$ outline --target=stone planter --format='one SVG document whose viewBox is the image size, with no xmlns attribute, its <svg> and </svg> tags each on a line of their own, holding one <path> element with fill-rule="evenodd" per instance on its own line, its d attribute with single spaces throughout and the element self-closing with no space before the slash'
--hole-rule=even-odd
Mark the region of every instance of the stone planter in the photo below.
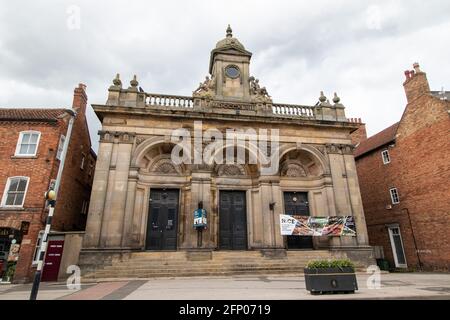
<svg viewBox="0 0 450 320">
<path fill-rule="evenodd" d="M 345 267 L 343 268 L 321 268 L 313 269 L 305 268 L 304 273 L 306 285 L 306 289 L 312 293 L 310 294 L 339 293 L 353 293 L 358 289 L 356 277 L 353 267 Z"/>
</svg>

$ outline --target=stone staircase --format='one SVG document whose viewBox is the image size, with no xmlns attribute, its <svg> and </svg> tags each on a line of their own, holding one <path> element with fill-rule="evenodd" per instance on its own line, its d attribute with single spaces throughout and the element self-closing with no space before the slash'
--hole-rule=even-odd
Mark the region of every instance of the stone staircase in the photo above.
<svg viewBox="0 0 450 320">
<path fill-rule="evenodd" d="M 332 259 L 332 254 L 327 250 L 302 251 L 258 251 L 188 251 L 166 252 L 140 252 L 132 253 L 126 258 L 112 260 L 110 264 L 82 276 L 84 280 L 95 279 L 140 278 L 171 277 L 212 276 L 217 276 L 273 274 L 303 273 L 303 269 L 308 261 L 318 259 Z"/>
</svg>

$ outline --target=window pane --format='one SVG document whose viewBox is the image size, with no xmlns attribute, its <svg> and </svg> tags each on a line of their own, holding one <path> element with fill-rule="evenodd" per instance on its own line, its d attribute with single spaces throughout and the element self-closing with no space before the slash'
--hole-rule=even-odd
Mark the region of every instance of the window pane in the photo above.
<svg viewBox="0 0 450 320">
<path fill-rule="evenodd" d="M 29 145 L 28 154 L 35 154 L 36 150 L 36 144 L 32 144 L 34 145 Z"/>
<path fill-rule="evenodd" d="M 14 205 L 21 205 L 23 204 L 24 194 L 25 193 L 17 193 L 16 196 L 14 203 Z"/>
<path fill-rule="evenodd" d="M 406 264 L 406 261 L 403 250 L 400 235 L 394 235 L 393 238 L 394 241 L 397 258 L 399 264 Z"/>
<path fill-rule="evenodd" d="M 6 205 L 14 205 L 15 194 L 14 193 L 10 194 L 12 193 L 8 194 L 5 204 Z"/>
<path fill-rule="evenodd" d="M 9 191 L 17 191 L 17 190 L 19 183 L 19 179 L 12 179 L 10 180 Z"/>
<path fill-rule="evenodd" d="M 27 180 L 25 179 L 20 179 L 19 186 L 18 184 L 18 189 L 16 190 L 21 191 L 25 191 L 25 189 L 27 184 Z"/>
<path fill-rule="evenodd" d="M 22 139 L 21 144 L 28 144 L 30 140 L 30 134 L 28 133 L 25 134 L 24 133 Z"/>
<path fill-rule="evenodd" d="M 40 135 L 36 134 L 32 134 L 31 136 L 30 143 L 35 144 L 37 143 L 38 137 Z"/>
<path fill-rule="evenodd" d="M 26 144 L 22 144 L 20 147 L 19 154 L 28 154 L 28 146 L 30 145 Z"/>
</svg>

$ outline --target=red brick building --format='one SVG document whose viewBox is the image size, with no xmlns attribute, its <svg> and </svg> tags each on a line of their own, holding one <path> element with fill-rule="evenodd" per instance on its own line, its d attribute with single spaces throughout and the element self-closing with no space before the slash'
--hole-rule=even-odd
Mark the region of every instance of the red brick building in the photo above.
<svg viewBox="0 0 450 320">
<path fill-rule="evenodd" d="M 44 194 L 56 179 L 64 140 L 67 133 L 68 124 L 71 116 L 65 109 L 0 108 L 0 260 L 7 260 L 12 243 L 19 250 L 13 278 L 15 282 L 29 281 L 34 273 L 33 263 L 36 259 L 38 233 L 44 229 L 48 210 L 45 206 Z M 92 150 L 86 118 L 87 98 L 84 85 L 80 84 L 74 91 L 73 108 L 76 114 L 60 187 L 51 230 L 60 231 L 84 230 L 96 158 L 95 154 Z"/>
<path fill-rule="evenodd" d="M 392 268 L 401 268 L 431 270 L 448 270 L 450 265 L 450 143 L 449 92 L 430 91 L 426 74 L 420 70 L 419 65 L 415 63 L 413 71 L 405 71 L 406 79 L 403 85 L 406 94 L 407 104 L 400 121 L 371 137 L 360 142 L 355 149 L 355 157 L 366 220 L 369 233 L 370 245 L 383 247 L 385 256 Z M 360 140 L 356 136 L 366 129 L 362 127 L 355 135 L 355 140 Z"/>
</svg>

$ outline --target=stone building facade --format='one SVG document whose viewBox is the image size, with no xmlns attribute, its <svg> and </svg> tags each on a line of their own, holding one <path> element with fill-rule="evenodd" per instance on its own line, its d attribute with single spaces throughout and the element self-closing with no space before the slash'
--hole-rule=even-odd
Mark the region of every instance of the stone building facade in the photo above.
<svg viewBox="0 0 450 320">
<path fill-rule="evenodd" d="M 13 279 L 16 282 L 25 282 L 31 280 L 34 272 L 38 236 L 40 231 L 44 230 L 48 210 L 45 206 L 44 194 L 56 178 L 60 162 L 59 154 L 62 150 L 61 137 L 66 135 L 70 115 L 63 109 L 0 108 L 0 194 L 1 198 L 0 211 L 0 251 L 5 265 L 12 240 L 21 245 Z M 65 231 L 84 230 L 86 222 L 87 212 L 95 166 L 96 156 L 92 149 L 85 114 L 87 99 L 84 84 L 75 89 L 73 100 L 73 108 L 77 113 L 72 132 L 72 136 L 67 155 L 52 225 L 52 231 Z"/>
<path fill-rule="evenodd" d="M 448 270 L 450 266 L 450 240 L 447 232 L 450 227 L 450 145 L 449 92 L 431 91 L 425 74 L 416 63 L 413 71 L 405 71 L 406 79 L 403 85 L 407 100 L 407 104 L 400 121 L 368 139 L 362 139 L 355 150 L 356 163 L 371 245 L 383 247 L 385 257 L 393 268 L 421 269 L 430 270 Z"/>
<path fill-rule="evenodd" d="M 124 87 L 118 74 L 110 87 L 106 104 L 92 104 L 102 125 L 99 150 L 80 265 L 88 266 L 128 252 L 150 250 L 259 250 L 314 249 L 333 250 L 367 265 L 373 261 L 372 250 L 369 245 L 350 135 L 361 124 L 347 119 L 339 97 L 335 95 L 332 104 L 322 93 L 316 106 L 308 106 L 274 103 L 268 92 L 250 72 L 251 53 L 234 37 L 229 27 L 226 35 L 211 52 L 208 75 L 190 97 L 148 93 L 141 91 L 135 75 L 128 88 Z M 288 204 L 313 216 L 329 216 L 350 215 L 355 217 L 358 237 L 315 237 L 298 241 L 281 236 L 279 216 L 285 212 Z M 235 159 L 240 152 L 246 159 L 245 163 L 221 163 L 204 161 L 178 164 L 173 161 L 172 155 L 177 144 L 174 140 L 180 131 L 189 146 L 175 153 L 194 156 L 203 153 L 216 140 L 210 137 L 214 129 L 225 137 L 227 130 L 259 133 L 263 130 L 268 130 L 264 141 L 268 140 L 267 154 L 261 155 L 244 136 L 236 137 L 235 144 L 227 139 L 219 149 L 213 149 L 212 154 Z M 208 226 L 200 235 L 193 227 L 193 213 L 198 207 L 200 201 L 207 212 Z M 277 129 L 279 134 L 277 144 L 270 138 Z M 267 160 L 277 168 L 272 172 L 268 169 Z"/>
</svg>

